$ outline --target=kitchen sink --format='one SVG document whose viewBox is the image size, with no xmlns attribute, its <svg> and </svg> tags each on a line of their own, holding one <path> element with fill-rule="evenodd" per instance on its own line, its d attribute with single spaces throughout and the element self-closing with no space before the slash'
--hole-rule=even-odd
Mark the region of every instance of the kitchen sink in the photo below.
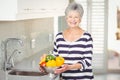
<svg viewBox="0 0 120 80">
<path fill-rule="evenodd" d="M 41 72 L 29 71 L 25 71 L 17 70 L 13 70 L 8 73 L 10 75 L 14 75 L 27 76 L 43 76 L 49 74 L 46 72 Z"/>
</svg>

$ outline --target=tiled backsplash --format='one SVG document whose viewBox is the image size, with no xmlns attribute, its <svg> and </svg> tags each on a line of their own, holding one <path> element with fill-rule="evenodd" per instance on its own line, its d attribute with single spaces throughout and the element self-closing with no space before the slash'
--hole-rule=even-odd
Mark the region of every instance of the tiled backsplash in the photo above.
<svg viewBox="0 0 120 80">
<path fill-rule="evenodd" d="M 20 61 L 25 58 L 35 54 L 36 53 L 37 53 L 42 50 L 49 47 L 50 45 L 51 47 L 51 43 L 54 43 L 49 41 L 49 34 L 53 35 L 53 18 L 43 18 L 41 19 L 28 20 L 16 21 L 0 21 L 0 43 L 6 39 L 9 38 L 18 38 L 22 39 L 23 43 L 24 41 L 24 46 L 20 47 L 19 45 L 19 49 L 21 50 L 21 53 L 17 55 L 14 56 L 15 61 Z M 0 45 L 0 68 L 1 70 L 4 59 L 4 53 L 1 48 L 1 43 Z M 14 46 L 12 43 L 9 43 L 8 51 L 12 51 L 11 47 L 15 47 L 16 44 L 14 42 Z M 8 53 L 8 55 L 12 54 L 10 53 L 12 52 Z M 31 41 L 34 40 L 34 43 Z"/>
</svg>

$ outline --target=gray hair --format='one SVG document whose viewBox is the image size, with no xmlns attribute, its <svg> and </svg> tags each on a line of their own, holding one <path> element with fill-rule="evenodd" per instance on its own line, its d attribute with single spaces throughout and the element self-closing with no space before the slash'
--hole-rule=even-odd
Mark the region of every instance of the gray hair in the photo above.
<svg viewBox="0 0 120 80">
<path fill-rule="evenodd" d="M 67 7 L 65 11 L 65 15 L 67 15 L 70 11 L 74 10 L 72 11 L 77 11 L 80 15 L 81 19 L 82 18 L 84 11 L 82 5 L 75 2 L 71 2 L 73 3 L 70 3 Z"/>
</svg>

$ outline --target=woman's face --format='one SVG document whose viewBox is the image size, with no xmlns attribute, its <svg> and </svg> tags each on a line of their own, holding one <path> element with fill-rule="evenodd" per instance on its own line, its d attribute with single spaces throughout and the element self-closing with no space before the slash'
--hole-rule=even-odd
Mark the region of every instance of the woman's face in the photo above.
<svg viewBox="0 0 120 80">
<path fill-rule="evenodd" d="M 78 27 L 80 22 L 81 22 L 81 18 L 79 13 L 76 11 L 71 11 L 67 14 L 66 19 L 67 23 L 69 27 Z"/>
</svg>

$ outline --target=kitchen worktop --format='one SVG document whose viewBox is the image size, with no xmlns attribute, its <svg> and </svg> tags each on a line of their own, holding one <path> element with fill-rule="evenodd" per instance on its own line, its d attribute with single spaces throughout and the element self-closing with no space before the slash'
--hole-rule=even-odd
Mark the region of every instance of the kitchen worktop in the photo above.
<svg viewBox="0 0 120 80">
<path fill-rule="evenodd" d="M 37 53 L 34 55 L 21 61 L 22 62 L 17 63 L 13 69 L 17 69 L 27 71 L 32 71 L 41 72 L 39 70 L 39 66 L 40 56 L 43 55 L 41 54 L 46 52 L 42 51 L 38 53 Z M 0 76 L 1 74 L 0 79 L 1 80 L 50 80 L 50 76 L 49 75 L 39 76 L 27 76 L 13 75 L 9 75 L 8 72 L 10 71 L 4 72 L 5 71 L 0 71 Z"/>
</svg>

